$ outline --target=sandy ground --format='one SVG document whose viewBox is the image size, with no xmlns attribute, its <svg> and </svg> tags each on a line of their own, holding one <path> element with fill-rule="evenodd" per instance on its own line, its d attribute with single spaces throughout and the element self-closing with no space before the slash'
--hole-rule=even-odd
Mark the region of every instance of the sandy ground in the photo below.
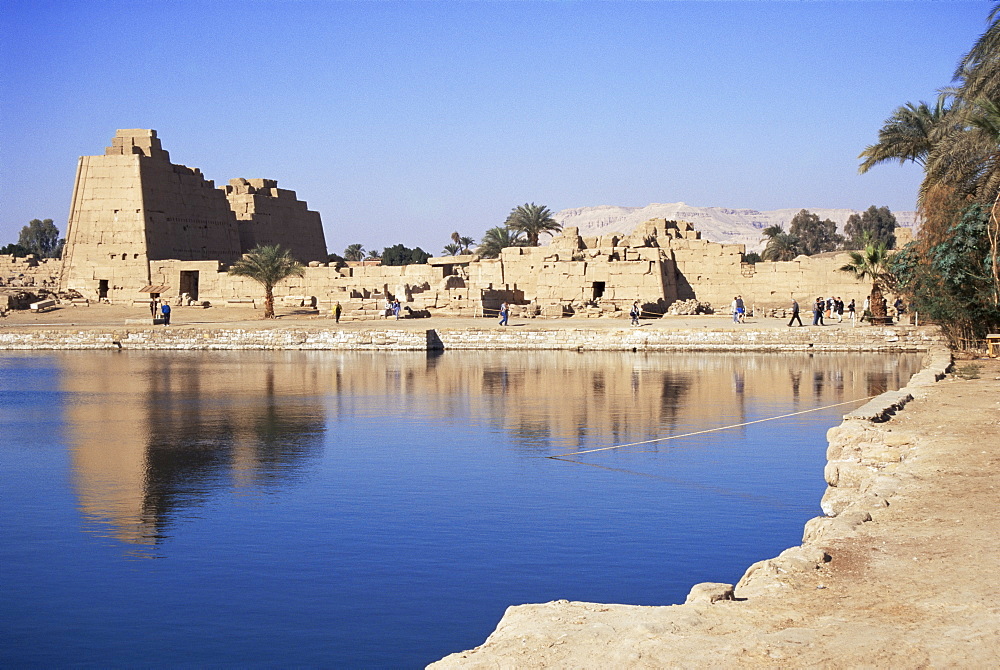
<svg viewBox="0 0 1000 670">
<path fill-rule="evenodd" d="M 994 668 L 1000 666 L 1000 553 L 1000 523 L 996 518 L 1000 494 L 1000 360 L 977 360 L 980 379 L 963 379 L 954 374 L 923 392 L 882 428 L 904 447 L 905 461 L 884 471 L 899 485 L 888 506 L 872 514 L 873 520 L 842 537 L 818 543 L 831 559 L 820 567 L 778 575 L 773 591 L 742 600 L 660 607 L 645 607 L 559 602 L 511 608 L 485 646 L 450 656 L 432 668 L 662 668 L 666 667 L 887 668 Z M 960 370 L 971 362 L 957 361 Z"/>
<path fill-rule="evenodd" d="M 264 328 L 281 327 L 364 329 L 379 328 L 429 329 L 499 327 L 496 319 L 434 316 L 427 318 L 393 320 L 345 321 L 337 325 L 324 311 L 319 314 L 301 309 L 276 307 L 276 320 L 262 320 L 262 310 L 248 307 L 173 307 L 170 328 L 223 326 Z M 45 313 L 35 313 L 25 310 L 12 311 L 0 320 L 0 327 L 38 326 L 97 327 L 132 325 L 152 325 L 148 308 L 96 303 L 89 306 L 60 305 Z M 641 328 L 691 329 L 786 328 L 787 320 L 771 318 L 748 318 L 744 325 L 734 324 L 730 315 L 677 316 L 641 320 Z M 511 317 L 508 327 L 532 329 L 567 328 L 605 329 L 630 327 L 628 318 L 574 318 L 552 319 L 543 318 L 521 319 Z M 826 328 L 850 328 L 850 322 L 833 323 Z M 811 317 L 803 314 L 803 322 L 810 323 Z"/>
</svg>

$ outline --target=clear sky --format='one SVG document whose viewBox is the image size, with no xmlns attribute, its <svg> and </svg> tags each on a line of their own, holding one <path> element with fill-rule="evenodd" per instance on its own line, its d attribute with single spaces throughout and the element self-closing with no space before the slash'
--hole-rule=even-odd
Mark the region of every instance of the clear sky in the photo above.
<svg viewBox="0 0 1000 670">
<path fill-rule="evenodd" d="M 993 3 L 980 1 L 814 2 L 340 2 L 317 0 L 136 0 L 132 2 L 5 0 L 0 17 L 0 245 L 13 241 L 30 218 L 52 218 L 64 233 L 78 155 L 101 155 L 117 128 L 155 128 L 174 162 L 199 168 L 219 186 L 234 177 L 274 178 L 322 214 L 330 252 L 341 252 L 351 242 L 375 250 L 398 242 L 438 254 L 453 230 L 477 239 L 519 204 L 533 201 L 553 209 L 603 205 L 642 206 L 656 201 L 755 209 L 886 206 L 911 211 L 921 173 L 915 166 L 886 165 L 859 176 L 857 156 L 896 107 L 908 101 L 933 101 L 939 88 L 949 83 L 957 61 L 983 31 Z"/>
</svg>

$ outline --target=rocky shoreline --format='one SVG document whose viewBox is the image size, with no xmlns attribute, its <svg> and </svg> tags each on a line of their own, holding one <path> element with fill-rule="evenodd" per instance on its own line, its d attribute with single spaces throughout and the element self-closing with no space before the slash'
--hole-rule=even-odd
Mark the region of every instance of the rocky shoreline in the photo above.
<svg viewBox="0 0 1000 670">
<path fill-rule="evenodd" d="M 994 547 L 1000 536 L 994 517 L 1000 476 L 1000 361 L 983 361 L 984 379 L 945 377 L 953 361 L 947 348 L 937 345 L 928 351 L 926 365 L 902 390 L 884 393 L 850 414 L 828 432 L 828 461 L 824 474 L 829 486 L 821 504 L 824 514 L 806 523 L 802 544 L 751 566 L 736 585 L 709 583 L 694 585 L 685 604 L 651 607 L 559 601 L 510 607 L 483 646 L 446 657 L 430 668 L 642 668 L 726 666 L 737 667 L 989 667 L 1000 657 L 1000 609 L 990 577 L 1000 566 Z"/>
</svg>

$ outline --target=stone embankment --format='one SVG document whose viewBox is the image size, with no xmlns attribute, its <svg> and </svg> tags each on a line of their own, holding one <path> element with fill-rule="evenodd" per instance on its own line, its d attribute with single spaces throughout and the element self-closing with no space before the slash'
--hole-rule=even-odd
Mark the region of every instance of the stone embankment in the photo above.
<svg viewBox="0 0 1000 670">
<path fill-rule="evenodd" d="M 284 349 L 317 350 L 385 350 L 408 351 L 505 349 L 623 351 L 790 351 L 850 351 L 883 352 L 924 351 L 941 341 L 935 329 L 910 327 L 801 329 L 752 329 L 586 328 L 562 326 L 551 328 L 526 327 L 510 328 L 381 328 L 345 329 L 314 327 L 239 328 L 222 326 L 182 327 L 127 326 L 118 328 L 26 327 L 0 329 L 0 350 L 144 349 L 159 350 L 261 350 Z"/>
<path fill-rule="evenodd" d="M 449 656 L 430 668 L 470 668 L 857 667 L 993 667 L 1000 656 L 1000 610 L 991 578 L 1000 568 L 995 548 L 1000 539 L 1000 525 L 995 523 L 996 494 L 1000 486 L 1000 361 L 978 363 L 966 378 L 946 377 L 952 355 L 939 345 L 928 351 L 925 367 L 903 389 L 882 394 L 844 417 L 841 424 L 829 430 L 825 478 L 829 486 L 820 504 L 824 514 L 806 523 L 802 544 L 751 566 L 737 584 L 707 583 L 693 586 L 684 604 L 650 607 L 560 601 L 509 607 L 496 630 L 481 647 Z"/>
</svg>

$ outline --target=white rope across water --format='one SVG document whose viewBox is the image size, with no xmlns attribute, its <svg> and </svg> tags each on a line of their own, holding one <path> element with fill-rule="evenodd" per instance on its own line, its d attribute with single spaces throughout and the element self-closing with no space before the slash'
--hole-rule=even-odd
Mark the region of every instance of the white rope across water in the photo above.
<svg viewBox="0 0 1000 670">
<path fill-rule="evenodd" d="M 770 421 L 786 418 L 868 400 L 877 396 L 871 396 L 852 400 L 771 417 L 713 428 L 682 434 L 636 442 L 560 454 L 546 457 L 552 459 L 563 459 L 569 456 L 573 456 L 648 444 L 688 437 L 735 428 Z"/>
</svg>

